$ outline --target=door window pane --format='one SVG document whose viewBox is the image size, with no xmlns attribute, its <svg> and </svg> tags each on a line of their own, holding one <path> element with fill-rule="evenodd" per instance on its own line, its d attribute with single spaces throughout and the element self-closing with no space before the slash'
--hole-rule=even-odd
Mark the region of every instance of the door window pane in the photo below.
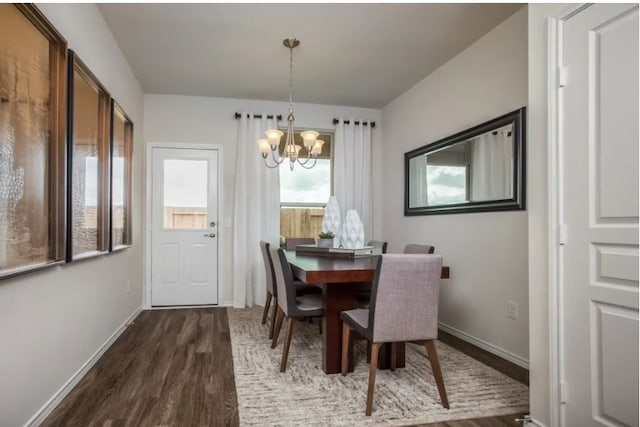
<svg viewBox="0 0 640 427">
<path fill-rule="evenodd" d="M 207 229 L 208 162 L 203 160 L 164 159 L 164 182 L 163 191 L 164 229 Z"/>
</svg>

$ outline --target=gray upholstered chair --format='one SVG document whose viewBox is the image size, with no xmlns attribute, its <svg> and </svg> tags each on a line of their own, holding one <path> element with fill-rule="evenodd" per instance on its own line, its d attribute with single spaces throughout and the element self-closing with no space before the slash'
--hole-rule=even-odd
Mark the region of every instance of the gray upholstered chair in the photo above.
<svg viewBox="0 0 640 427">
<path fill-rule="evenodd" d="M 342 360 L 342 374 L 347 375 L 349 360 L 350 334 L 351 328 L 371 342 L 371 355 L 369 367 L 369 381 L 365 415 L 371 416 L 379 346 L 384 343 L 391 343 L 391 369 L 395 370 L 395 343 L 410 341 L 424 343 L 443 406 L 449 408 L 448 400 L 435 346 L 438 330 L 438 300 L 442 261 L 442 257 L 438 255 L 406 254 L 392 254 L 380 256 L 372 285 L 371 308 L 350 310 L 341 313 L 343 325 Z"/>
<path fill-rule="evenodd" d="M 294 328 L 294 320 L 307 318 L 320 317 L 324 315 L 322 296 L 318 294 L 296 295 L 295 283 L 292 270 L 287 259 L 282 249 L 270 249 L 270 251 L 273 262 L 275 274 L 275 281 L 277 292 L 277 313 L 275 326 L 272 341 L 272 348 L 275 348 L 284 316 L 287 316 L 287 327 L 280 368 L 280 372 L 285 372 L 289 350 Z"/>
<path fill-rule="evenodd" d="M 287 238 L 285 242 L 285 246 L 286 250 L 295 250 L 297 245 L 301 245 L 310 244 L 312 245 L 316 243 L 314 238 Z"/>
<path fill-rule="evenodd" d="M 356 306 L 365 308 L 368 306 L 371 294 L 371 283 L 355 283 L 351 285 L 351 289 L 353 290 L 353 294 L 356 301 Z M 387 250 L 388 242 L 384 241 L 378 241 L 372 240 L 367 243 L 367 246 L 372 246 L 381 249 L 381 254 L 386 254 Z"/>
<path fill-rule="evenodd" d="M 270 251 L 271 246 L 268 242 L 262 241 L 260 243 L 260 247 L 264 262 L 266 282 L 266 299 L 261 322 L 264 325 L 267 321 L 269 309 L 273 299 L 273 310 L 270 323 L 268 338 L 272 339 L 273 337 L 275 321 L 277 309 L 277 288 L 275 285 L 275 274 L 273 262 Z M 299 281 L 295 281 L 294 284 L 295 285 L 296 295 L 311 294 L 319 294 L 322 292 L 320 288 L 303 283 Z"/>
<path fill-rule="evenodd" d="M 435 249 L 434 246 L 417 244 L 407 244 L 403 252 L 405 254 L 433 254 Z"/>
</svg>

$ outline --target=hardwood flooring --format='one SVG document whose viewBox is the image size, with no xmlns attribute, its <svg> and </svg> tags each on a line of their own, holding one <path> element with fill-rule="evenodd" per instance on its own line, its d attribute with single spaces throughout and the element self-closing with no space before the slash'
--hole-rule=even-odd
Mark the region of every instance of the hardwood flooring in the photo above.
<svg viewBox="0 0 640 427">
<path fill-rule="evenodd" d="M 238 414 L 228 322 L 225 309 L 218 308 L 163 310 L 143 311 L 140 315 L 45 421 L 43 426 L 149 426 L 153 425 L 176 426 L 238 426 Z"/>
<path fill-rule="evenodd" d="M 80 426 L 126 427 L 149 426 L 238 426 L 239 422 L 228 320 L 225 308 L 188 309 L 143 311 L 135 321 L 111 347 L 45 421 L 42 425 L 71 427 Z M 506 416 L 428 424 L 419 427 L 511 427 L 521 426 L 515 420 L 520 414 Z"/>
<path fill-rule="evenodd" d="M 493 368 L 499 371 L 513 379 L 529 386 L 529 371 L 515 364 L 469 343 L 440 329 L 438 330 L 438 339 L 444 343 Z"/>
</svg>

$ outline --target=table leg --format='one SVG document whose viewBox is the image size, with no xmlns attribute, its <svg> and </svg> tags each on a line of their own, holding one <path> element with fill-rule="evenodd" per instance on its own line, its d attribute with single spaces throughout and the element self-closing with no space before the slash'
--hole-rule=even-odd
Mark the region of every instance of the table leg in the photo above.
<svg viewBox="0 0 640 427">
<path fill-rule="evenodd" d="M 392 356 L 391 355 L 391 343 L 386 343 L 381 346 L 378 358 L 378 369 L 390 369 Z M 405 342 L 397 342 L 395 348 L 396 346 L 396 368 L 405 368 Z"/>
<path fill-rule="evenodd" d="M 327 284 L 323 284 L 323 293 L 325 308 L 325 315 L 323 319 L 323 369 L 326 374 L 341 373 L 342 337 L 342 322 L 340 319 L 340 312 L 355 308 L 355 303 L 352 292 L 349 286 L 344 284 L 335 285 Z M 349 370 L 353 371 L 353 357 L 350 358 Z"/>
</svg>

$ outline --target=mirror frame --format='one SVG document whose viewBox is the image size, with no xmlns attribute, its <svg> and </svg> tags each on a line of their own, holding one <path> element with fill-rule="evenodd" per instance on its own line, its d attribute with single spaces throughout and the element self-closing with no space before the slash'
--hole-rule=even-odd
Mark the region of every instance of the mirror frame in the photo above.
<svg viewBox="0 0 640 427">
<path fill-rule="evenodd" d="M 522 210 L 526 210 L 526 129 L 525 124 L 526 106 L 450 136 L 410 151 L 404 154 L 405 183 L 404 202 L 404 215 L 409 216 L 443 214 Z M 471 202 L 432 206 L 409 207 L 409 168 L 410 160 L 417 156 L 427 154 L 469 139 L 509 124 L 513 124 L 514 163 L 513 174 L 513 197 L 506 199 L 492 200 Z"/>
</svg>

